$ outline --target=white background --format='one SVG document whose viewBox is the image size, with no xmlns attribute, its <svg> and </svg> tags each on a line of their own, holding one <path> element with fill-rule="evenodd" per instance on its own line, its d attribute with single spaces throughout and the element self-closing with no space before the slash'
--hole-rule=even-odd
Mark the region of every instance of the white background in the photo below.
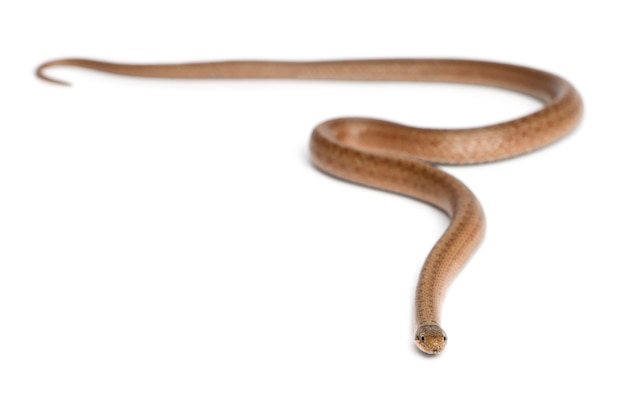
<svg viewBox="0 0 626 400">
<path fill-rule="evenodd" d="M 354 1 L 100 1 L 5 1 L 0 10 L 1 63 L 0 172 L 0 399 L 271 399 L 560 398 L 572 396 L 623 400 L 626 351 L 624 231 L 625 61 L 623 54 L 626 31 L 619 2 L 524 1 L 385 1 L 378 4 Z M 514 160 L 481 166 L 445 168 L 465 182 L 482 201 L 489 222 L 485 242 L 450 289 L 442 320 L 451 340 L 443 355 L 424 357 L 412 345 L 413 292 L 422 260 L 448 223 L 444 215 L 422 203 L 340 182 L 312 168 L 307 153 L 308 134 L 319 121 L 340 116 L 367 116 L 430 127 L 463 127 L 503 121 L 540 108 L 535 100 L 498 90 L 450 85 L 294 82 L 164 81 L 122 78 L 68 68 L 51 69 L 51 75 L 73 82 L 71 89 L 38 82 L 32 74 L 38 62 L 70 56 L 143 63 L 243 59 L 319 60 L 344 58 L 439 57 L 488 59 L 531 66 L 558 73 L 576 84 L 586 104 L 584 121 L 572 135 L 549 148 Z"/>
</svg>

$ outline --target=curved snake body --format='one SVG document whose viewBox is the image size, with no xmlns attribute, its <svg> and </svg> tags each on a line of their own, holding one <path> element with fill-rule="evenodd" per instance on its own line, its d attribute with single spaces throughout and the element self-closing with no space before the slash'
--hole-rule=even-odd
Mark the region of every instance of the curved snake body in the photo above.
<svg viewBox="0 0 626 400">
<path fill-rule="evenodd" d="M 118 64 L 81 59 L 66 59 L 48 62 L 39 67 L 36 74 L 42 79 L 57 83 L 65 83 L 46 77 L 44 69 L 56 66 L 71 66 L 130 76 L 165 78 L 360 80 L 367 81 L 445 82 L 487 85 L 523 93 L 538 99 L 544 104 L 542 109 L 519 119 L 492 125 L 467 129 L 425 129 L 405 126 L 386 121 L 358 118 L 343 118 L 324 122 L 314 129 L 310 142 L 312 158 L 317 167 L 335 176 L 369 186 L 407 195 L 431 204 L 449 215 L 451 222 L 428 256 L 422 268 L 416 291 L 415 304 L 416 329 L 415 342 L 419 349 L 430 354 L 440 353 L 447 344 L 447 337 L 440 325 L 443 300 L 448 286 L 480 243 L 485 230 L 485 218 L 479 201 L 463 183 L 436 167 L 437 164 L 470 164 L 494 161 L 519 155 L 550 144 L 568 133 L 577 125 L 582 114 L 582 101 L 574 87 L 564 79 L 549 73 L 525 67 L 483 61 L 429 59 L 369 60 L 306 62 L 243 61 L 150 65 Z"/>
</svg>

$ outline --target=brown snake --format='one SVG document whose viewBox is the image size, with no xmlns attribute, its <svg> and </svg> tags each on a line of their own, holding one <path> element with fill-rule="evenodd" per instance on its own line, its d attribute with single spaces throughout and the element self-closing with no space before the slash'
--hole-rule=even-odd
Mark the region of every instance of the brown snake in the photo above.
<svg viewBox="0 0 626 400">
<path fill-rule="evenodd" d="M 311 157 L 317 167 L 335 176 L 365 185 L 403 194 L 431 204 L 449 215 L 451 222 L 426 259 L 417 286 L 415 301 L 416 332 L 415 343 L 420 350 L 430 354 L 440 353 L 447 344 L 447 337 L 440 325 L 442 304 L 448 286 L 480 243 L 485 231 L 485 218 L 479 201 L 463 183 L 438 168 L 435 164 L 470 164 L 488 162 L 516 156 L 550 144 L 570 132 L 582 117 L 582 101 L 576 89 L 567 81 L 553 74 L 524 67 L 490 62 L 434 59 L 363 60 L 312 62 L 280 62 L 246 61 L 151 65 L 128 65 L 80 59 L 65 59 L 48 62 L 38 67 L 37 74 L 42 79 L 56 83 L 65 83 L 46 77 L 44 69 L 55 66 L 73 66 L 122 75 L 163 78 L 282 79 L 431 82 L 444 82 L 486 85 L 520 92 L 538 99 L 545 105 L 537 112 L 508 122 L 468 129 L 426 129 L 410 127 L 384 121 L 360 118 L 342 118 L 323 122 L 314 129 L 310 142 Z"/>
</svg>

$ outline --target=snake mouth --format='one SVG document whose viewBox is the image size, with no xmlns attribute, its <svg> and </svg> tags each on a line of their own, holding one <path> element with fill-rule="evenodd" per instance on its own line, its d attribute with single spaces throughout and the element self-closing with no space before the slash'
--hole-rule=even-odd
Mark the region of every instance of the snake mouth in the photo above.
<svg viewBox="0 0 626 400">
<path fill-rule="evenodd" d="M 437 355 L 443 352 L 443 348 L 432 348 L 423 346 L 419 344 L 417 340 L 416 343 L 416 344 L 419 349 L 419 350 L 428 355 Z"/>
</svg>

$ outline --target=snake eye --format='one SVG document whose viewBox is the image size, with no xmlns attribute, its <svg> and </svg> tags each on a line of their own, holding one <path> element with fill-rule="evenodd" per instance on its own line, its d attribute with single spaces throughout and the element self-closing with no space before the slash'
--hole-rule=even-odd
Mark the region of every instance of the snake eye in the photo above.
<svg viewBox="0 0 626 400">
<path fill-rule="evenodd" d="M 443 338 L 444 342 L 448 341 L 447 340 L 447 338 L 445 335 Z"/>
<path fill-rule="evenodd" d="M 422 335 L 420 339 L 423 344 L 425 341 L 425 337 L 423 336 Z"/>
</svg>

